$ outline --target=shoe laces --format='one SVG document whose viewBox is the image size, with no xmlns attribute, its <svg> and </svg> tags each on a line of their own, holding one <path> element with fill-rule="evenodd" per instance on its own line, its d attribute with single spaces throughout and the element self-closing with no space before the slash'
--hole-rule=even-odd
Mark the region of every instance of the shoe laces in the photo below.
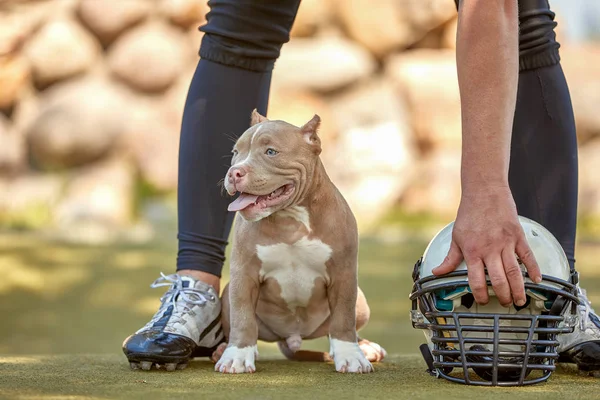
<svg viewBox="0 0 600 400">
<path fill-rule="evenodd" d="M 183 315 L 189 312 L 196 305 L 203 306 L 208 302 L 215 302 L 217 297 L 207 290 L 200 289 L 193 287 L 184 287 L 182 277 L 177 274 L 166 275 L 161 272 L 161 276 L 150 285 L 151 288 L 156 288 L 168 286 L 170 287 L 160 299 L 163 304 L 162 308 L 166 305 L 173 305 L 173 311 L 170 323 L 178 322 L 183 323 Z"/>
</svg>

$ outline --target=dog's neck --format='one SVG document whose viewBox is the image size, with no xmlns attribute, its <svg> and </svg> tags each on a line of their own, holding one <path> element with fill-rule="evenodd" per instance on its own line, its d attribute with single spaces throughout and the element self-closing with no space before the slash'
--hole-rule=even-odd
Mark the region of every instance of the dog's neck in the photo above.
<svg viewBox="0 0 600 400">
<path fill-rule="evenodd" d="M 311 231 L 309 220 L 311 215 L 318 215 L 317 208 L 320 208 L 331 202 L 335 188 L 326 172 L 321 160 L 318 158 L 312 171 L 310 180 L 297 197 L 293 203 L 285 208 L 274 213 L 261 221 L 266 221 L 269 225 L 281 217 L 290 217 L 304 224 L 309 231 Z"/>
<path fill-rule="evenodd" d="M 294 203 L 295 206 L 299 206 L 307 208 L 309 210 L 317 204 L 322 202 L 332 189 L 333 185 L 328 175 L 327 174 L 320 158 L 318 158 L 315 163 L 310 181 L 310 182 L 298 196 L 298 198 Z"/>
</svg>

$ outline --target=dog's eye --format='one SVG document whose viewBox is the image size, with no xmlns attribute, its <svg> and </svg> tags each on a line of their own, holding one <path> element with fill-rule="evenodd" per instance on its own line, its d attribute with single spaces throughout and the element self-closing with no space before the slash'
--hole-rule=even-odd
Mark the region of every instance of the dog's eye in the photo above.
<svg viewBox="0 0 600 400">
<path fill-rule="evenodd" d="M 267 149 L 265 154 L 269 156 L 274 156 L 278 154 L 279 153 L 275 150 L 271 148 L 269 148 Z"/>
<path fill-rule="evenodd" d="M 238 154 L 238 150 L 234 149 L 233 148 L 232 153 L 234 156 Z"/>
</svg>

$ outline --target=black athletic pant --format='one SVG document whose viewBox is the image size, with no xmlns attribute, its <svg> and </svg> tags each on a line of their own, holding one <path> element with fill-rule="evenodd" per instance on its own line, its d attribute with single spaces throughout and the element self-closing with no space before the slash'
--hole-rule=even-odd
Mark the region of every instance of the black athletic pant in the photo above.
<svg viewBox="0 0 600 400">
<path fill-rule="evenodd" d="M 211 0 L 207 23 L 200 29 L 205 32 L 200 49 L 201 58 L 190 86 L 183 117 L 180 142 L 178 200 L 179 246 L 177 269 L 200 270 L 220 276 L 233 215 L 226 210 L 231 199 L 219 189 L 218 183 L 225 175 L 229 165 L 233 138 L 248 129 L 251 111 L 255 108 L 266 115 L 272 69 L 282 46 L 287 41 L 300 1 L 296 0 L 247 1 L 237 0 Z M 546 0 L 520 1 L 520 67 L 518 97 L 513 130 L 509 179 L 519 214 L 535 220 L 548 228 L 560 241 L 573 264 L 574 255 L 577 191 L 577 146 L 573 114 L 567 86 L 558 58 L 558 45 L 554 39 L 554 16 L 549 10 Z"/>
</svg>

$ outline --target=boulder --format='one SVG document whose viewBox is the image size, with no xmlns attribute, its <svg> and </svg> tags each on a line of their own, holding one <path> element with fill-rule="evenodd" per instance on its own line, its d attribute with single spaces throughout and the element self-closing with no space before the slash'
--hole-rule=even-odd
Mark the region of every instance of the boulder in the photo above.
<svg viewBox="0 0 600 400">
<path fill-rule="evenodd" d="M 444 30 L 445 24 L 428 31 L 420 40 L 411 45 L 410 49 L 438 49 L 443 47 L 442 43 L 444 34 Z"/>
<path fill-rule="evenodd" d="M 175 82 L 164 95 L 160 101 L 153 103 L 152 107 L 160 108 L 164 113 L 166 118 L 169 119 L 169 122 L 180 126 L 182 118 L 186 100 L 191 82 L 195 73 L 196 65 L 193 64 L 186 67 L 179 75 Z"/>
<path fill-rule="evenodd" d="M 376 221 L 386 213 L 397 201 L 401 196 L 412 176 L 415 153 L 404 104 L 391 85 L 384 80 L 376 80 L 359 86 L 331 100 L 333 113 L 340 130 L 339 139 L 332 145 L 324 148 L 322 158 L 328 173 L 348 202 L 356 217 L 361 231 L 370 230 Z"/>
<path fill-rule="evenodd" d="M 0 12 L 0 56 L 3 56 L 17 53 L 36 30 L 47 20 L 50 15 L 54 15 L 52 11 L 52 5 L 47 2 L 40 2 L 30 3 L 28 2 L 24 4 L 12 4 L 8 12 Z"/>
<path fill-rule="evenodd" d="M 126 97 L 121 90 L 103 79 L 85 78 L 55 86 L 45 92 L 40 99 L 40 106 L 31 122 L 26 128 L 28 145 L 31 160 L 38 168 L 49 169 L 73 167 L 94 161 L 108 154 L 123 131 L 128 115 Z"/>
<path fill-rule="evenodd" d="M 150 13 L 153 7 L 152 2 L 145 0 L 97 1 L 99 0 L 81 0 L 77 8 L 77 14 L 89 30 L 93 32 L 100 41 L 105 45 L 112 43 L 117 37 L 127 29 L 145 19 Z"/>
<path fill-rule="evenodd" d="M 444 25 L 441 44 L 442 48 L 456 49 L 456 42 L 457 30 L 458 18 L 454 18 Z"/>
<path fill-rule="evenodd" d="M 83 233 L 88 229 L 99 227 L 112 230 L 126 226 L 132 220 L 133 212 L 134 180 L 133 170 L 126 161 L 114 159 L 83 167 L 73 171 L 66 185 L 63 197 L 57 205 L 54 212 L 54 220 L 56 227 L 64 231 L 71 231 Z"/>
<path fill-rule="evenodd" d="M 14 106 L 11 110 L 12 129 L 13 129 L 24 134 L 37 116 L 41 105 L 36 92 L 32 87 L 29 87 L 23 91 L 18 102 Z"/>
<path fill-rule="evenodd" d="M 350 37 L 368 49 L 378 57 L 382 57 L 392 50 L 407 48 L 424 37 L 427 32 L 445 23 L 457 14 L 454 2 L 446 0 L 380 0 L 375 4 L 368 0 L 338 0 L 335 10 L 345 29 Z"/>
<path fill-rule="evenodd" d="M 109 66 L 113 74 L 135 89 L 147 92 L 160 92 L 168 88 L 185 68 L 190 60 L 189 39 L 184 33 L 167 24 L 159 22 L 152 22 L 137 27 L 127 32 L 111 47 L 108 57 Z"/>
<path fill-rule="evenodd" d="M 416 170 L 400 200 L 400 204 L 405 211 L 411 213 L 428 213 L 453 218 L 456 214 L 460 202 L 461 190 L 460 172 L 461 156 L 460 149 L 445 150 L 436 150 L 420 159 L 415 166 Z"/>
<path fill-rule="evenodd" d="M 583 215 L 589 215 L 600 216 L 600 179 L 598 179 L 598 171 L 600 171 L 600 139 L 596 139 L 591 142 L 581 147 L 579 151 L 579 213 Z"/>
<path fill-rule="evenodd" d="M 327 98 L 330 104 L 337 123 L 342 130 L 348 130 L 359 126 L 363 126 L 391 121 L 399 125 L 406 125 L 408 122 L 406 104 L 401 95 L 395 88 L 393 82 L 385 76 L 383 76 L 358 84 L 352 88 L 334 96 Z"/>
<path fill-rule="evenodd" d="M 341 88 L 369 76 L 376 70 L 375 60 L 367 51 L 351 41 L 337 36 L 332 35 L 309 39 L 301 38 L 294 38 L 283 47 L 280 58 L 276 63 L 273 79 L 275 85 L 294 90 L 306 90 L 329 91 Z"/>
<path fill-rule="evenodd" d="M 198 27 L 206 21 L 205 17 L 209 10 L 208 4 L 206 0 L 161 0 L 159 4 L 159 11 L 173 23 L 183 28 Z"/>
<path fill-rule="evenodd" d="M 461 123 L 460 98 L 454 51 L 450 50 L 437 50 L 421 49 L 406 52 L 391 56 L 386 63 L 386 73 L 394 82 L 399 90 L 405 97 L 411 116 L 411 121 L 415 137 L 422 152 L 441 147 L 446 148 L 461 149 Z"/>
<path fill-rule="evenodd" d="M 43 17 L 38 8 L 26 7 L 26 9 L 16 8 L 12 8 L 10 12 L 4 13 L 0 12 L 0 110 L 11 110 L 25 89 L 30 86 L 31 76 L 31 68 L 27 59 L 23 54 L 23 46 L 27 40 L 31 37 L 33 31 L 39 27 L 43 20 Z"/>
<path fill-rule="evenodd" d="M 8 109 L 15 104 L 23 92 L 30 84 L 30 69 L 29 64 L 25 58 L 16 54 L 4 56 L 0 55 L 0 109 Z"/>
<path fill-rule="evenodd" d="M 0 114 L 0 175 L 10 175 L 15 173 L 22 169 L 25 165 L 25 148 L 23 136 L 17 131 L 11 128 L 10 123 L 7 118 Z"/>
<path fill-rule="evenodd" d="M 406 187 L 409 177 L 412 172 L 412 157 L 407 150 L 405 139 L 408 135 L 408 130 L 391 122 L 383 122 L 364 126 L 359 126 L 342 133 L 340 139 L 334 149 L 338 154 L 337 159 L 328 158 L 326 164 L 329 175 L 349 204 L 357 220 L 359 231 L 363 233 L 373 228 L 375 222 L 385 214 L 397 201 Z"/>
<path fill-rule="evenodd" d="M 302 0 L 291 31 L 291 37 L 308 37 L 313 35 L 322 27 L 326 26 L 331 22 L 333 15 L 333 7 L 334 3 L 330 0 Z"/>
<path fill-rule="evenodd" d="M 132 157 L 142 179 L 155 190 L 162 192 L 171 191 L 177 189 L 179 137 L 181 118 L 176 118 L 174 114 L 168 115 L 162 103 L 149 99 L 137 99 L 134 106 L 129 114 L 123 144 Z"/>
<path fill-rule="evenodd" d="M 100 54 L 100 46 L 96 39 L 78 24 L 70 18 L 57 18 L 46 23 L 27 43 L 25 47 L 25 53 L 31 65 L 35 83 L 40 87 L 45 87 L 55 82 L 83 73 L 94 65 Z"/>
<path fill-rule="evenodd" d="M 204 32 L 199 31 L 195 26 L 187 30 L 188 41 L 190 46 L 190 51 L 193 55 L 195 60 L 199 60 L 199 51 L 203 36 L 204 36 Z"/>
<path fill-rule="evenodd" d="M 573 105 L 579 141 L 583 143 L 592 139 L 600 136 L 600 95 L 600 71 L 597 66 L 600 65 L 600 44 L 589 44 L 587 45 L 566 45 L 561 48 L 561 54 L 562 64 L 568 83 Z"/>
<path fill-rule="evenodd" d="M 321 124 L 318 133 L 324 149 L 329 149 L 338 137 L 338 131 L 336 119 L 333 114 L 331 107 L 326 100 L 309 91 L 296 91 L 278 90 L 272 89 L 269 101 L 268 118 L 274 120 L 283 120 L 297 126 L 301 126 L 307 122 L 317 113 L 321 118 Z"/>
</svg>

